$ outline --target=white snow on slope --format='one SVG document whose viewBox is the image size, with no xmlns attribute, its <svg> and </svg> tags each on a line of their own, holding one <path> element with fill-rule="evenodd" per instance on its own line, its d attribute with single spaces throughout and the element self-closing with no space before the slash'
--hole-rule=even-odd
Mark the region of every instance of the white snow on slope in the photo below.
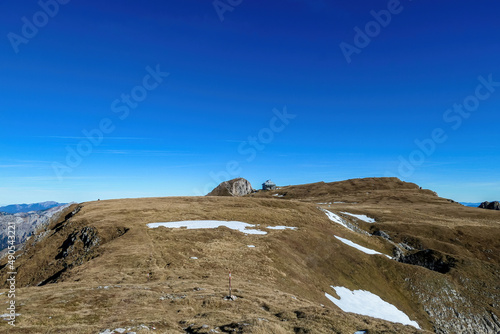
<svg viewBox="0 0 500 334">
<path fill-rule="evenodd" d="M 238 221 L 227 221 L 205 220 L 194 220 L 192 221 L 163 222 L 159 223 L 150 223 L 146 225 L 150 228 L 156 228 L 162 226 L 169 228 L 177 228 L 198 229 L 206 229 L 217 228 L 222 226 L 248 234 L 255 234 L 264 235 L 268 232 L 257 229 L 258 226 Z M 273 230 L 297 229 L 296 227 L 280 226 L 269 226 L 266 228 Z"/>
<path fill-rule="evenodd" d="M 248 224 L 243 222 L 235 221 L 228 221 L 206 220 L 194 220 L 192 221 L 163 222 L 159 223 L 149 223 L 146 225 L 150 228 L 156 228 L 162 226 L 169 228 L 180 228 L 184 227 L 188 229 L 208 229 L 217 228 L 222 226 L 248 234 L 255 234 L 264 235 L 268 232 L 255 229 L 256 225 Z"/>
<path fill-rule="evenodd" d="M 364 290 L 356 290 L 352 291 L 344 287 L 337 287 L 331 286 L 340 298 L 339 300 L 325 292 L 325 296 L 336 305 L 345 312 L 350 312 L 363 315 L 412 326 L 419 329 L 420 328 L 417 322 L 413 321 L 404 313 L 391 304 L 386 302 L 376 295 Z"/>
<path fill-rule="evenodd" d="M 0 318 L 5 321 L 10 321 L 12 320 L 11 317 L 18 317 L 22 314 L 18 313 L 13 314 L 7 313 L 5 314 L 0 315 Z"/>
<path fill-rule="evenodd" d="M 364 221 L 368 223 L 374 223 L 376 222 L 375 219 L 369 217 L 365 215 L 354 214 L 346 212 L 342 212 L 340 213 L 345 214 L 356 218 L 360 220 Z"/>
<path fill-rule="evenodd" d="M 350 227 L 345 224 L 342 218 L 335 214 L 325 209 L 320 208 L 321 210 L 325 212 L 325 213 L 328 217 L 330 220 L 343 226 L 351 230 L 352 230 Z"/>
<path fill-rule="evenodd" d="M 268 229 L 279 230 L 284 230 L 289 229 L 294 230 L 298 229 L 296 227 L 280 226 L 267 226 Z"/>
<path fill-rule="evenodd" d="M 367 254 L 372 255 L 378 254 L 383 255 L 391 259 L 391 257 L 385 254 L 379 252 L 362 246 L 351 241 L 347 239 L 342 238 L 337 236 L 334 237 L 336 238 L 345 244 L 346 244 L 359 250 Z"/>
</svg>

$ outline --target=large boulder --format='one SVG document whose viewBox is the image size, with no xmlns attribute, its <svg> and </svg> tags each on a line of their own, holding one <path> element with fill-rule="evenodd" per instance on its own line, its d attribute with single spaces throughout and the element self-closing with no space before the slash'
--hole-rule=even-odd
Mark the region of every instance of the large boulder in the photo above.
<svg viewBox="0 0 500 334">
<path fill-rule="evenodd" d="M 238 178 L 222 182 L 206 196 L 243 196 L 251 193 L 255 191 L 254 190 L 251 185 L 249 181 L 243 178 Z"/>
<path fill-rule="evenodd" d="M 486 202 L 488 201 L 481 203 L 479 206 L 479 208 L 481 208 L 493 210 L 500 210 L 500 204 L 498 201 L 490 202 Z"/>
</svg>

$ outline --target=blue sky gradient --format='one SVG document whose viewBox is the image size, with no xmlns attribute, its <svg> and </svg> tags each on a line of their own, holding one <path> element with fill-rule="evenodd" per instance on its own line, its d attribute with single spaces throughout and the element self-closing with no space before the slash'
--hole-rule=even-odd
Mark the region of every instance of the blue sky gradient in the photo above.
<svg viewBox="0 0 500 334">
<path fill-rule="evenodd" d="M 0 204 L 54 200 L 64 202 L 113 198 L 204 194 L 222 180 L 241 176 L 250 180 L 254 187 L 269 178 L 281 185 L 392 175 L 437 191 L 440 196 L 468 202 L 500 200 L 500 152 L 498 122 L 500 99 L 500 37 L 499 2 L 490 1 L 325 1 L 287 0 L 268 2 L 242 0 L 198 1 L 122 0 L 78 2 L 65 0 L 13 1 L 0 2 L 0 60 L 2 68 L 0 115 Z M 469 108 L 454 112 L 454 105 L 465 104 Z M 356 50 L 346 56 L 341 44 Z M 93 143 L 84 133 L 94 133 Z"/>
</svg>

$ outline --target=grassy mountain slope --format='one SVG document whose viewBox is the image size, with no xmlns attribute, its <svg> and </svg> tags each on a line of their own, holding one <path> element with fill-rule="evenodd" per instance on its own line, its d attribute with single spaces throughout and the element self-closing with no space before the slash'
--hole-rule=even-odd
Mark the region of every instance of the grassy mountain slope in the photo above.
<svg viewBox="0 0 500 334">
<path fill-rule="evenodd" d="M 405 253 L 420 255 L 425 252 L 432 252 L 434 260 L 446 262 L 451 266 L 446 274 L 424 269 L 417 276 L 409 278 L 410 288 L 430 317 L 437 332 L 497 333 L 493 328 L 500 328 L 500 306 L 498 302 L 500 295 L 500 216 L 497 212 L 466 207 L 452 201 L 438 197 L 433 191 L 422 189 L 415 184 L 403 182 L 394 178 L 369 178 L 330 183 L 322 183 L 284 187 L 275 191 L 261 192 L 251 195 L 260 198 L 276 198 L 283 201 L 289 198 L 308 202 L 325 203 L 319 205 L 333 211 L 363 214 L 376 219 L 377 223 L 372 225 L 358 220 L 358 225 L 371 234 L 380 234 L 381 230 L 388 238 L 386 245 L 395 250 L 400 244 L 409 249 Z M 419 265 L 429 262 L 430 258 L 420 258 Z M 492 328 L 483 327 L 492 322 Z"/>
<path fill-rule="evenodd" d="M 425 330 L 445 331 L 447 326 L 473 319 L 481 327 L 485 314 L 490 322 L 499 315 L 499 233 L 498 212 L 463 207 L 440 198 L 430 191 L 392 179 L 366 179 L 337 183 L 284 187 L 272 192 L 261 192 L 241 198 L 225 197 L 188 197 L 133 199 L 90 202 L 69 209 L 66 216 L 48 227 L 44 238 L 33 238 L 17 261 L 17 299 L 19 316 L 16 329 L 0 322 L 0 330 L 8 328 L 12 333 L 96 333 L 107 328 L 130 327 L 139 333 L 142 323 L 163 333 L 208 333 L 213 329 L 221 332 L 252 333 L 353 333 L 358 330 L 367 330 L 371 333 L 418 333 L 415 328 L 368 317 L 343 312 L 325 297 L 325 291 L 336 297 L 331 285 L 371 291 L 404 312 Z M 417 265 L 399 262 L 380 255 L 367 255 L 339 241 L 335 236 L 346 238 L 366 247 L 391 255 L 401 242 L 412 249 L 408 254 L 431 248 L 438 256 L 454 258 L 454 264 L 446 274 Z M 146 223 L 188 220 L 212 220 L 241 221 L 259 226 L 267 235 L 244 234 L 225 227 L 199 230 L 148 228 Z M 337 214 L 364 233 L 355 232 L 331 221 L 318 207 L 320 202 L 358 202 L 319 205 Z M 234 301 L 226 301 L 229 269 L 233 276 L 233 294 L 239 298 Z M 366 223 L 340 212 L 364 214 L 377 219 L 375 224 Z M 295 226 L 297 230 L 271 230 L 266 226 Z M 2 283 L 6 280 L 5 259 L 0 262 Z M 390 239 L 370 234 L 382 230 Z M 453 311 L 463 315 L 463 321 Z M 7 299 L 0 295 L 0 303 Z"/>
</svg>

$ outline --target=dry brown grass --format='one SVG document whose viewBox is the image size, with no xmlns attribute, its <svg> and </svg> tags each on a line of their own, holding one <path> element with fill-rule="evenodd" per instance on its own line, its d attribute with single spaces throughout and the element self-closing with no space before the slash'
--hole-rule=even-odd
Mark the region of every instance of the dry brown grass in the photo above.
<svg viewBox="0 0 500 334">
<path fill-rule="evenodd" d="M 256 325 L 255 325 L 252 331 L 253 334 L 289 334 L 290 332 L 286 330 L 279 324 L 274 323 L 270 323 L 266 321 L 261 321 Z"/>
<path fill-rule="evenodd" d="M 241 330 L 246 333 L 292 333 L 300 331 L 314 333 L 352 333 L 357 330 L 368 329 L 374 333 L 417 333 L 414 328 L 342 312 L 324 297 L 324 291 L 334 295 L 330 285 L 340 285 L 352 289 L 368 290 L 395 305 L 426 329 L 431 329 L 431 320 L 412 292 L 409 281 L 440 281 L 444 275 L 420 267 L 398 263 L 381 256 L 369 256 L 339 242 L 333 235 L 344 237 L 365 246 L 390 254 L 393 246 L 381 238 L 357 234 L 331 222 L 314 202 L 346 201 L 357 196 L 358 204 L 335 204 L 325 208 L 335 212 L 344 211 L 365 214 L 378 219 L 378 224 L 356 223 L 368 231 L 376 227 L 389 233 L 397 242 L 410 240 L 423 246 L 439 250 L 464 259 L 463 264 L 446 276 L 453 281 L 477 271 L 484 281 L 491 280 L 491 268 L 487 269 L 484 264 L 498 266 L 498 218 L 490 212 L 464 208 L 409 185 L 387 185 L 371 182 L 373 189 L 366 194 L 369 185 L 360 185 L 355 181 L 328 190 L 328 185 L 312 185 L 302 189 L 283 189 L 243 198 L 221 197 L 188 197 L 129 199 L 82 203 L 82 210 L 68 221 L 51 225 L 52 235 L 30 249 L 18 259 L 19 286 L 33 285 L 19 290 L 19 323 L 13 333 L 96 333 L 106 328 L 129 327 L 144 324 L 155 327 L 162 333 L 183 333 L 185 328 L 214 328 L 245 323 Z M 101 244 L 90 256 L 84 257 L 82 263 L 64 272 L 56 284 L 33 286 L 60 270 L 65 263 L 55 259 L 68 235 L 87 226 L 97 229 Z M 148 229 L 146 223 L 198 219 L 235 220 L 264 226 L 281 225 L 297 227 L 296 231 L 269 231 L 268 235 L 246 235 L 224 227 L 210 230 Z M 233 272 L 234 294 L 240 297 L 234 302 L 222 300 L 227 293 L 228 270 Z M 285 191 L 295 194 L 296 201 L 265 197 Z M 483 241 L 489 239 L 492 252 L 485 254 Z M 0 323 L 0 331 L 8 327 Z"/>
</svg>

